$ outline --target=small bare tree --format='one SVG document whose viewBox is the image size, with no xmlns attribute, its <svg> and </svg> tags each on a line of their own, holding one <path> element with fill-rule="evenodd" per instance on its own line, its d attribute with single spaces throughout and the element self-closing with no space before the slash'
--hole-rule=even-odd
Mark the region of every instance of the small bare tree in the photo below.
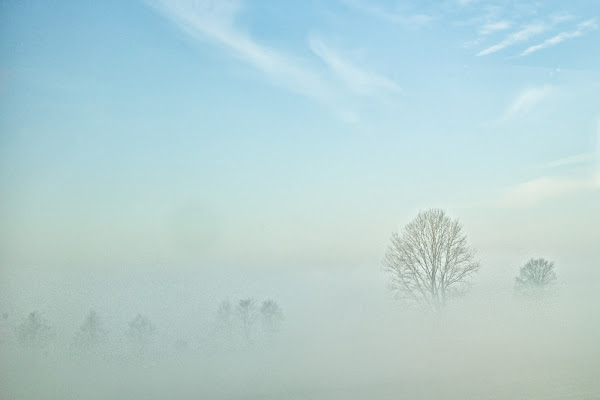
<svg viewBox="0 0 600 400">
<path fill-rule="evenodd" d="M 45 349 L 48 345 L 53 336 L 52 330 L 46 323 L 38 311 L 34 311 L 30 313 L 25 321 L 18 326 L 18 339 L 21 345 L 27 348 L 37 350 Z"/>
<path fill-rule="evenodd" d="M 152 322 L 145 315 L 138 314 L 134 319 L 129 322 L 128 327 L 127 336 L 128 336 L 135 356 L 140 357 L 145 356 L 148 351 L 150 339 L 155 333 L 156 328 Z"/>
<path fill-rule="evenodd" d="M 232 310 L 232 306 L 229 300 L 224 300 L 219 304 L 216 315 L 216 328 L 219 334 L 229 333 L 232 329 L 233 318 L 232 317 L 233 312 Z"/>
<path fill-rule="evenodd" d="M 468 243 L 460 222 L 456 219 L 451 219 L 443 210 L 431 209 L 420 213 L 404 227 L 401 233 L 393 233 L 383 261 L 383 268 L 389 275 L 392 282 L 391 286 L 399 298 L 416 304 L 424 308 L 438 312 L 442 309 L 450 297 L 463 293 L 468 287 L 469 278 L 479 269 L 480 265 Z"/>
<path fill-rule="evenodd" d="M 236 311 L 240 321 L 242 325 L 244 336 L 248 345 L 252 345 L 252 333 L 253 327 L 258 317 L 258 311 L 256 306 L 256 302 L 251 298 L 239 300 Z"/>
<path fill-rule="evenodd" d="M 280 328 L 281 324 L 283 320 L 283 313 L 280 307 L 276 301 L 272 300 L 264 300 L 260 308 L 261 320 L 263 328 L 266 333 L 271 334 L 278 332 Z"/>
<path fill-rule="evenodd" d="M 87 353 L 96 353 L 102 346 L 106 344 L 107 334 L 103 327 L 99 316 L 97 312 L 91 309 L 84 322 L 74 337 L 74 345 L 79 351 Z"/>
<path fill-rule="evenodd" d="M 543 292 L 555 282 L 557 278 L 557 276 L 554 270 L 554 262 L 549 261 L 542 258 L 537 259 L 531 258 L 524 266 L 520 268 L 520 273 L 515 279 L 515 288 L 518 292 L 530 294 L 539 293 Z"/>
</svg>

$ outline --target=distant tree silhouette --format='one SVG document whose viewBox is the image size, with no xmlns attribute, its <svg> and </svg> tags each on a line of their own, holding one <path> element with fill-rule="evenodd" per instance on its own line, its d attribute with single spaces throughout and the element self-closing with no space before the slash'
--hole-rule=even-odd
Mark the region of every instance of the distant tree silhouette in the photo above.
<svg viewBox="0 0 600 400">
<path fill-rule="evenodd" d="M 239 300 L 236 310 L 236 312 L 239 318 L 246 343 L 249 345 L 253 343 L 252 333 L 255 323 L 258 317 L 258 311 L 256 305 L 255 300 L 250 298 Z"/>
<path fill-rule="evenodd" d="M 8 313 L 4 312 L 2 315 L 2 319 L 0 322 L 0 345 L 4 345 L 4 344 L 8 343 L 10 336 L 11 336 L 10 331 L 11 331 L 8 324 L 8 320 L 9 318 Z"/>
<path fill-rule="evenodd" d="M 106 344 L 106 340 L 107 336 L 106 332 L 102 327 L 100 318 L 96 311 L 90 310 L 85 320 L 76 334 L 74 339 L 74 343 L 77 349 L 83 352 L 96 352 L 102 345 Z"/>
<path fill-rule="evenodd" d="M 531 259 L 519 269 L 519 274 L 515 279 L 515 290 L 522 294 L 535 296 L 540 295 L 548 290 L 557 280 L 557 276 L 554 267 L 554 263 L 543 258 Z"/>
<path fill-rule="evenodd" d="M 148 351 L 149 343 L 151 338 L 155 332 L 155 325 L 145 316 L 138 314 L 134 319 L 129 322 L 129 328 L 127 332 L 127 335 L 133 348 L 134 354 L 138 356 L 144 356 Z"/>
<path fill-rule="evenodd" d="M 268 333 L 274 333 L 279 331 L 281 324 L 283 320 L 283 313 L 277 302 L 270 300 L 264 300 L 260 308 L 260 312 L 261 322 L 264 330 Z"/>
<path fill-rule="evenodd" d="M 443 210 L 432 209 L 421 212 L 398 233 L 393 233 L 383 261 L 383 268 L 390 276 L 392 288 L 400 299 L 420 305 L 424 308 L 437 312 L 442 309 L 450 297 L 464 293 L 468 287 L 468 280 L 481 266 L 475 258 L 474 250 L 470 248 L 460 222 L 456 219 L 451 219 Z"/>
<path fill-rule="evenodd" d="M 214 335 L 215 344 L 224 348 L 232 349 L 239 348 L 240 345 L 251 346 L 254 344 L 256 339 L 260 339 L 260 334 L 264 334 L 265 338 L 279 331 L 283 318 L 283 313 L 278 303 L 273 300 L 266 300 L 261 303 L 257 303 L 255 299 L 251 298 L 237 300 L 234 310 L 230 301 L 227 300 L 220 303 L 217 309 L 216 315 L 215 336 Z M 262 329 L 257 331 L 257 323 Z"/>
<path fill-rule="evenodd" d="M 38 311 L 33 311 L 28 316 L 24 322 L 19 325 L 18 330 L 18 341 L 23 346 L 30 349 L 45 349 L 48 345 L 53 336 L 50 326 L 48 326 Z"/>
<path fill-rule="evenodd" d="M 222 333 L 232 330 L 233 318 L 233 312 L 231 303 L 227 300 L 223 300 L 219 305 L 217 309 L 217 313 L 216 317 L 217 321 L 217 329 Z"/>
<path fill-rule="evenodd" d="M 241 324 L 234 308 L 229 300 L 223 300 L 217 307 L 212 335 L 213 344 L 220 350 L 231 350 L 236 347 L 243 338 L 241 336 Z"/>
</svg>

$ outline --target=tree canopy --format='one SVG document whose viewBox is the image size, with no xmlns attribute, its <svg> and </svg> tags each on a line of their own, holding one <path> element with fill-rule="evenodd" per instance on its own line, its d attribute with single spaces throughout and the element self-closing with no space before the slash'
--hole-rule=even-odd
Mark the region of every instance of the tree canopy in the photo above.
<svg viewBox="0 0 600 400">
<path fill-rule="evenodd" d="M 401 299 L 417 304 L 421 307 L 435 311 L 441 310 L 449 298 L 464 292 L 468 286 L 469 279 L 481 266 L 475 258 L 475 252 L 469 245 L 459 220 L 450 218 L 443 210 L 433 209 L 421 212 L 398 233 L 393 232 L 383 262 L 383 267 L 390 277 L 392 288 Z"/>
<path fill-rule="evenodd" d="M 556 273 L 554 269 L 554 262 L 541 258 L 531 258 L 528 262 L 519 269 L 519 274 L 515 279 L 515 289 L 520 292 L 525 293 L 525 292 L 532 293 L 542 291 L 554 284 L 557 279 Z"/>
</svg>

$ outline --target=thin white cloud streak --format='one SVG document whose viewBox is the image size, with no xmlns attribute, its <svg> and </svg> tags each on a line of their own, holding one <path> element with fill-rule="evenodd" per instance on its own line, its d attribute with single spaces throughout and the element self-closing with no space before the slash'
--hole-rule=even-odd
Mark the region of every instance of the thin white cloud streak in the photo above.
<svg viewBox="0 0 600 400">
<path fill-rule="evenodd" d="M 242 59 L 264 73 L 276 83 L 299 93 L 315 98 L 322 99 L 328 96 L 328 89 L 317 73 L 308 69 L 297 66 L 298 61 L 275 50 L 255 42 L 247 35 L 234 27 L 235 16 L 240 8 L 240 3 L 236 1 L 217 1 L 203 0 L 199 1 L 185 0 L 176 1 L 159 0 L 150 2 L 159 12 L 169 18 L 180 28 L 194 38 L 201 40 L 209 40 L 231 52 L 235 56 Z"/>
<path fill-rule="evenodd" d="M 399 24 L 413 26 L 419 26 L 427 24 L 435 19 L 432 15 L 420 14 L 406 15 L 386 10 L 371 3 L 358 0 L 342 0 L 342 3 L 351 8 L 380 19 Z"/>
<path fill-rule="evenodd" d="M 529 207 L 534 206 L 546 200 L 572 195 L 597 188 L 593 179 L 581 178 L 541 177 L 540 177 L 517 185 L 506 190 L 498 205 L 502 207 Z"/>
<path fill-rule="evenodd" d="M 464 42 L 462 45 L 462 47 L 466 49 L 470 49 L 475 47 L 482 43 L 484 39 L 480 37 L 478 37 L 478 38 Z"/>
<path fill-rule="evenodd" d="M 147 0 L 148 4 L 160 14 L 171 20 L 177 26 L 195 39 L 207 41 L 219 46 L 260 71 L 274 84 L 310 98 L 331 109 L 344 121 L 355 124 L 360 118 L 349 106 L 348 93 L 376 96 L 384 91 L 388 92 L 399 89 L 396 84 L 386 78 L 363 70 L 348 61 L 336 56 L 334 52 L 324 46 L 319 47 L 320 54 L 315 53 L 340 77 L 339 81 L 345 85 L 333 85 L 322 71 L 299 59 L 256 42 L 246 33 L 235 27 L 236 16 L 242 6 L 239 0 L 217 0 Z"/>
<path fill-rule="evenodd" d="M 594 19 L 590 19 L 579 24 L 576 30 L 568 32 L 562 32 L 550 38 L 539 44 L 535 45 L 529 47 L 521 53 L 521 57 L 543 49 L 556 45 L 565 41 L 579 37 L 590 31 L 597 29 L 598 27 Z"/>
<path fill-rule="evenodd" d="M 491 54 L 499 51 L 505 48 L 513 45 L 520 42 L 529 40 L 533 36 L 543 33 L 547 28 L 547 26 L 543 24 L 531 24 L 522 29 L 518 31 L 513 33 L 506 38 L 502 41 L 498 43 L 480 51 L 476 56 L 482 56 Z"/>
<path fill-rule="evenodd" d="M 496 22 L 485 24 L 479 29 L 479 33 L 482 35 L 486 35 L 500 31 L 510 28 L 511 24 L 509 21 L 504 20 Z"/>
<path fill-rule="evenodd" d="M 547 169 L 558 168 L 568 166 L 586 164 L 592 162 L 596 159 L 596 153 L 583 153 L 579 154 L 554 160 L 540 165 L 539 167 L 543 169 Z"/>
<path fill-rule="evenodd" d="M 480 51 L 476 56 L 485 56 L 497 52 L 521 42 L 525 42 L 538 35 L 550 29 L 556 25 L 573 19 L 574 17 L 568 14 L 560 14 L 548 18 L 546 22 L 540 22 L 528 24 L 518 31 L 514 32 L 501 41 Z"/>
<path fill-rule="evenodd" d="M 592 149 L 590 152 L 582 153 L 558 159 L 539 165 L 539 168 L 546 169 L 550 169 L 586 165 L 591 166 L 597 181 L 597 184 L 600 188 L 600 116 L 597 122 L 597 128 L 592 139 Z"/>
<path fill-rule="evenodd" d="M 339 79 L 356 94 L 364 96 L 371 96 L 393 92 L 398 92 L 402 90 L 395 82 L 383 76 L 365 71 L 354 64 L 343 58 L 340 54 L 329 47 L 321 40 L 312 35 L 309 39 L 310 48 L 331 70 L 336 76 Z"/>
<path fill-rule="evenodd" d="M 596 140 L 594 152 L 586 153 L 559 159 L 544 165 L 543 168 L 555 168 L 583 164 L 589 164 L 593 168 L 578 169 L 572 170 L 576 175 L 568 176 L 544 176 L 510 187 L 504 191 L 504 193 L 499 202 L 495 204 L 496 206 L 522 208 L 534 206 L 547 200 L 600 190 L 600 118 L 598 118 L 596 134 Z"/>
<path fill-rule="evenodd" d="M 543 85 L 545 86 L 527 88 L 521 92 L 515 97 L 506 110 L 504 115 L 504 119 L 510 119 L 520 115 L 524 115 L 532 110 L 540 103 L 554 92 L 554 88 L 549 85 Z"/>
</svg>

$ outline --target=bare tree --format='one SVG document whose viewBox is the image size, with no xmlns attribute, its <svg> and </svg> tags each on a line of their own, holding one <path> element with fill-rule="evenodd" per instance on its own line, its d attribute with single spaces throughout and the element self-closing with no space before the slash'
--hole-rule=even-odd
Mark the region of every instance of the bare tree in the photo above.
<svg viewBox="0 0 600 400">
<path fill-rule="evenodd" d="M 1 347 L 6 344 L 9 343 L 9 339 L 11 336 L 11 330 L 9 327 L 9 320 L 8 322 L 9 317 L 8 313 L 2 313 L 2 319 L 0 322 L 0 347 Z"/>
<path fill-rule="evenodd" d="M 129 328 L 127 332 L 127 335 L 133 348 L 134 354 L 139 357 L 143 356 L 147 353 L 150 340 L 155 331 L 155 325 L 145 316 L 138 314 L 134 319 L 129 322 Z"/>
<path fill-rule="evenodd" d="M 401 299 L 417 304 L 427 310 L 440 311 L 450 297 L 463 293 L 468 287 L 469 279 L 481 266 L 475 258 L 474 250 L 469 246 L 461 225 L 457 219 L 451 219 L 443 210 L 432 209 L 421 212 L 398 233 L 393 233 L 383 260 L 383 268 L 390 276 L 392 288 Z"/>
<path fill-rule="evenodd" d="M 53 336 L 51 329 L 46 323 L 38 311 L 34 311 L 30 313 L 25 321 L 19 325 L 18 332 L 18 339 L 20 344 L 27 348 L 39 350 L 47 347 Z"/>
<path fill-rule="evenodd" d="M 215 322 L 212 333 L 212 338 L 218 346 L 226 348 L 230 347 L 234 342 L 237 334 L 236 327 L 236 321 L 233 308 L 231 302 L 228 300 L 223 300 L 218 306 L 215 317 Z"/>
<path fill-rule="evenodd" d="M 232 322 L 232 308 L 231 304 L 229 300 L 224 300 L 219 304 L 216 317 L 217 321 L 217 329 L 220 331 L 227 331 L 231 330 Z"/>
<path fill-rule="evenodd" d="M 258 317 L 258 313 L 254 299 L 248 298 L 239 301 L 237 307 L 236 311 L 242 325 L 244 336 L 248 345 L 252 343 L 252 330 L 255 323 Z"/>
<path fill-rule="evenodd" d="M 96 352 L 102 345 L 106 344 L 107 335 L 105 330 L 102 328 L 102 324 L 99 316 L 96 311 L 92 310 L 91 309 L 80 329 L 76 334 L 74 340 L 74 344 L 78 350 L 85 352 Z"/>
<path fill-rule="evenodd" d="M 525 265 L 520 268 L 520 273 L 515 279 L 515 288 L 518 292 L 525 293 L 540 293 L 552 285 L 556 281 L 557 276 L 554 270 L 554 262 L 549 261 L 542 258 L 535 259 L 531 258 Z"/>
<path fill-rule="evenodd" d="M 266 333 L 274 333 L 279 331 L 281 324 L 283 320 L 283 313 L 280 307 L 276 301 L 272 300 L 265 300 L 262 304 L 260 310 L 262 326 Z"/>
</svg>

